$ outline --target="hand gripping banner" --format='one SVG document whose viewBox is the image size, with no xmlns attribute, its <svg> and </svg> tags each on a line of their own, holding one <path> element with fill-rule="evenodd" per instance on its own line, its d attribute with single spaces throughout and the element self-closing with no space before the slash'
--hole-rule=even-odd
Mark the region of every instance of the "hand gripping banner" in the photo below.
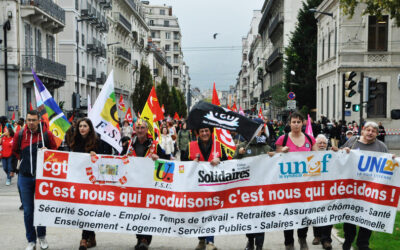
<svg viewBox="0 0 400 250">
<path fill-rule="evenodd" d="M 393 160 L 389 154 L 362 151 L 342 152 L 305 152 L 278 154 L 273 157 L 264 155 L 237 160 L 226 161 L 213 168 L 208 162 L 153 161 L 147 158 L 135 157 L 105 156 L 99 155 L 91 158 L 89 154 L 64 152 L 41 149 L 38 153 L 34 221 L 36 226 L 40 225 L 58 227 L 66 227 L 98 231 L 193 237 L 198 236 L 252 233 L 300 228 L 310 226 L 319 226 L 347 222 L 377 231 L 392 233 L 400 192 L 398 160 Z"/>
</svg>

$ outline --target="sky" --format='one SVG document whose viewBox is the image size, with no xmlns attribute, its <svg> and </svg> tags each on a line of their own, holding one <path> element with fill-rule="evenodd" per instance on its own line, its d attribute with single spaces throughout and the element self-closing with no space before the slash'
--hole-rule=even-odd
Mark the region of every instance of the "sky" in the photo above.
<svg viewBox="0 0 400 250">
<path fill-rule="evenodd" d="M 156 5 L 165 4 L 173 7 L 173 13 L 178 19 L 182 35 L 182 47 L 184 60 L 189 67 L 189 74 L 191 78 L 191 88 L 197 87 L 201 90 L 210 89 L 215 81 L 217 90 L 228 90 L 230 85 L 235 85 L 241 65 L 241 39 L 246 36 L 250 28 L 250 24 L 253 14 L 253 10 L 260 10 L 264 2 L 263 0 L 150 0 L 150 5 Z M 214 33 L 219 33 L 216 39 L 212 38 Z"/>
</svg>

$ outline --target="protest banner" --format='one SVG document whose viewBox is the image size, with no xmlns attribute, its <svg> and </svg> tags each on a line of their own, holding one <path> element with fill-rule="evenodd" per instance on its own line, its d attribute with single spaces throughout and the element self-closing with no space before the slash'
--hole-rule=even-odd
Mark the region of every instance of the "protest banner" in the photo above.
<svg viewBox="0 0 400 250">
<path fill-rule="evenodd" d="M 347 222 L 377 231 L 391 233 L 393 229 L 400 192 L 398 161 L 394 161 L 389 154 L 362 151 L 342 152 L 301 152 L 282 154 L 277 154 L 273 157 L 264 155 L 237 160 L 224 161 L 214 168 L 207 162 L 153 161 L 149 158 L 135 157 L 107 156 L 98 155 L 92 158 L 89 154 L 44 150 L 38 152 L 34 219 L 35 225 L 76 228 L 97 231 L 191 237 L 209 235 L 221 235 L 251 233 L 282 230 Z"/>
</svg>

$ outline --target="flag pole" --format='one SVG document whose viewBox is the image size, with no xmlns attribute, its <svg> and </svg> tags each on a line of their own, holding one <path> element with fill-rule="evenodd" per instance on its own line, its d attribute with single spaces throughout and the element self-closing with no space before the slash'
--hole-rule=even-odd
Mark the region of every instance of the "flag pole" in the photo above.
<svg viewBox="0 0 400 250">
<path fill-rule="evenodd" d="M 43 133 L 43 129 L 42 124 L 40 119 L 39 124 L 41 134 L 42 142 L 43 147 L 45 147 L 45 145 Z"/>
</svg>

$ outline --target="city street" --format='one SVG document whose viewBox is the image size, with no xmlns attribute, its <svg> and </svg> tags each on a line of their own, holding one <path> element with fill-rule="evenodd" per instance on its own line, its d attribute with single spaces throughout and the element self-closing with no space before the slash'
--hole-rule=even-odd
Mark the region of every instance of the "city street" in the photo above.
<svg viewBox="0 0 400 250">
<path fill-rule="evenodd" d="M 23 220 L 23 211 L 18 210 L 20 203 L 17 190 L 16 178 L 14 178 L 11 186 L 5 186 L 5 174 L 1 168 L 0 175 L 0 234 L 2 237 L 1 250 L 25 249 L 26 245 L 25 230 Z M 47 227 L 47 239 L 51 249 L 78 249 L 81 234 L 81 230 L 62 228 L 51 228 Z M 133 250 L 136 243 L 136 236 L 127 234 L 96 233 L 97 247 L 92 249 L 107 250 Z M 187 238 L 165 237 L 155 236 L 150 249 L 157 250 L 193 250 L 197 244 L 197 238 Z M 225 250 L 240 250 L 244 249 L 246 242 L 246 237 L 243 235 L 236 235 L 232 236 L 217 236 L 215 239 L 218 249 Z M 283 232 L 279 231 L 278 232 L 266 233 L 265 243 L 263 249 L 274 250 L 284 249 L 283 240 L 284 242 Z M 313 237 L 311 228 L 309 228 L 308 238 L 309 250 L 323 249 L 321 246 L 313 246 L 311 243 Z M 334 249 L 341 249 L 341 243 L 333 236 L 333 243 Z M 299 246 L 296 239 L 295 248 Z"/>
</svg>

